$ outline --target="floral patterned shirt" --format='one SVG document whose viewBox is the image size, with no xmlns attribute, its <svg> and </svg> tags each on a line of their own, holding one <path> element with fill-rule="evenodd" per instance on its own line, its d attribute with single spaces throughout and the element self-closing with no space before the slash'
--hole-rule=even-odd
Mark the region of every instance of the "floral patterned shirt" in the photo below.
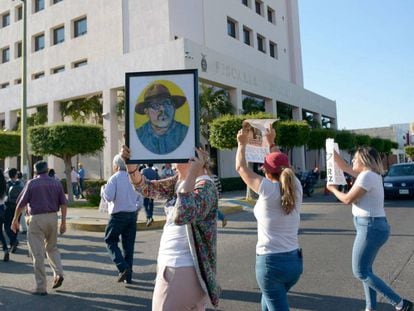
<svg viewBox="0 0 414 311">
<path fill-rule="evenodd" d="M 217 224 L 216 220 L 218 205 L 218 194 L 214 183 L 208 175 L 197 177 L 194 191 L 189 193 L 176 193 L 175 189 L 178 179 L 177 175 L 166 179 L 146 181 L 142 188 L 142 193 L 146 197 L 171 200 L 175 196 L 177 197 L 174 214 L 174 222 L 178 225 L 186 225 L 188 239 L 196 270 L 201 285 L 208 294 L 213 306 L 217 307 L 219 302 L 219 297 L 221 289 L 216 279 L 216 275 L 217 253 L 216 249 L 217 235 Z"/>
</svg>

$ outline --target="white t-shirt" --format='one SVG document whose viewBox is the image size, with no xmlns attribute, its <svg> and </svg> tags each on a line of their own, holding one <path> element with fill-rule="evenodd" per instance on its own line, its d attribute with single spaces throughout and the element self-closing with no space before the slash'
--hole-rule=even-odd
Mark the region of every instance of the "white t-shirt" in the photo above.
<svg viewBox="0 0 414 311">
<path fill-rule="evenodd" d="M 256 247 L 256 253 L 259 255 L 274 253 L 279 253 L 292 251 L 299 248 L 298 235 L 300 220 L 300 211 L 302 200 L 303 191 L 299 180 L 295 177 L 296 189 L 296 202 L 295 207 L 290 214 L 286 214 L 281 207 L 281 197 L 280 186 L 278 182 L 273 182 L 265 178 L 263 178 L 258 191 L 259 197 L 254 208 L 254 214 L 257 220 L 258 226 L 258 241 Z"/>
<path fill-rule="evenodd" d="M 372 171 L 362 171 L 357 177 L 354 183 L 354 186 L 358 186 L 362 188 L 367 191 L 360 199 L 352 204 L 352 213 L 354 216 L 365 217 L 385 217 L 384 202 L 384 192 L 382 179 L 381 175 L 378 174 Z"/>
</svg>

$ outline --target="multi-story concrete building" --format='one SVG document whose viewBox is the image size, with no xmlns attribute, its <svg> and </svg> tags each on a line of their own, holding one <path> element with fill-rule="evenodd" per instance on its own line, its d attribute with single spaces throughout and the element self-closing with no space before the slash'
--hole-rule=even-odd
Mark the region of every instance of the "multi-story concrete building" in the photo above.
<svg viewBox="0 0 414 311">
<path fill-rule="evenodd" d="M 123 132 L 115 115 L 117 91 L 124 88 L 125 72 L 198 68 L 200 82 L 229 90 L 233 105 L 240 113 L 244 95 L 253 96 L 264 100 L 266 111 L 276 114 L 278 105 L 287 104 L 293 108 L 293 119 L 302 120 L 303 112 L 312 113 L 317 120 L 329 119 L 332 127 L 336 127 L 336 102 L 304 89 L 302 69 L 298 9 L 297 0 L 150 0 L 81 0 L 26 0 L 27 5 L 28 79 L 28 108 L 47 106 L 49 124 L 61 120 L 59 105 L 61 101 L 98 94 L 102 95 L 106 144 L 101 156 L 81 160 L 89 170 L 87 177 L 95 178 L 102 174 L 105 179 L 111 174 L 111 158 L 118 152 Z M 5 129 L 12 129 L 16 124 L 21 101 L 21 77 L 22 1 L 1 0 L 0 8 L 0 119 Z M 223 177 L 236 175 L 232 165 L 219 165 L 225 161 L 233 161 L 234 153 L 220 151 L 218 155 L 219 173 Z M 56 168 L 58 174 L 62 174 L 63 166 L 61 159 L 49 157 L 50 166 Z M 294 158 L 299 167 L 304 167 L 304 150 L 300 148 L 295 151 Z M 5 167 L 18 166 L 17 159 L 6 159 Z"/>
</svg>

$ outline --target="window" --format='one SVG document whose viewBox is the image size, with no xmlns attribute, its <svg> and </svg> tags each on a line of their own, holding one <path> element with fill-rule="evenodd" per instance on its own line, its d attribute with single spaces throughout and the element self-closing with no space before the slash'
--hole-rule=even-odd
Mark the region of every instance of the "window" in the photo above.
<svg viewBox="0 0 414 311">
<path fill-rule="evenodd" d="M 21 78 L 17 78 L 19 79 L 15 79 L 14 82 L 15 85 L 21 84 Z"/>
<path fill-rule="evenodd" d="M 255 0 L 255 9 L 257 14 L 262 15 L 262 5 L 263 3 L 261 1 Z"/>
<path fill-rule="evenodd" d="M 234 38 L 237 38 L 237 34 L 236 29 L 237 22 L 229 18 L 227 18 L 227 31 L 228 35 Z"/>
<path fill-rule="evenodd" d="M 262 36 L 258 34 L 257 37 L 257 46 L 258 50 L 264 53 L 266 52 L 265 49 L 265 38 Z"/>
<path fill-rule="evenodd" d="M 34 0 L 34 13 L 38 12 L 44 9 L 45 5 L 44 0 Z"/>
<path fill-rule="evenodd" d="M 242 4 L 248 7 L 249 7 L 249 0 L 242 0 Z"/>
<path fill-rule="evenodd" d="M 276 23 L 275 16 L 275 12 L 272 8 L 268 7 L 267 10 L 267 17 L 269 22 L 274 24 Z"/>
<path fill-rule="evenodd" d="M 20 41 L 18 42 L 16 42 L 15 45 L 15 58 L 20 58 L 22 55 L 22 42 Z"/>
<path fill-rule="evenodd" d="M 56 4 L 63 1 L 64 0 L 52 0 L 52 4 Z"/>
<path fill-rule="evenodd" d="M 9 87 L 9 82 L 4 83 L 0 84 L 0 89 L 3 89 Z"/>
<path fill-rule="evenodd" d="M 1 17 L 1 26 L 2 28 L 7 26 L 10 25 L 10 13 L 8 12 L 6 13 L 4 13 Z"/>
<path fill-rule="evenodd" d="M 41 34 L 34 37 L 34 51 L 38 51 L 44 49 L 45 45 L 45 38 L 44 34 Z"/>
<path fill-rule="evenodd" d="M 18 5 L 15 9 L 15 21 L 17 21 L 22 20 L 23 16 L 23 9 L 21 4 L 19 7 Z"/>
<path fill-rule="evenodd" d="M 1 63 L 5 63 L 10 61 L 10 48 L 8 47 L 6 47 L 1 50 Z"/>
<path fill-rule="evenodd" d="M 64 26 L 63 26 L 53 29 L 53 45 L 55 45 L 64 42 L 65 38 L 64 33 Z"/>
<path fill-rule="evenodd" d="M 58 66 L 60 67 L 56 67 L 52 69 L 51 68 L 51 73 L 54 74 L 61 73 L 59 72 L 64 72 L 65 70 L 65 66 Z"/>
<path fill-rule="evenodd" d="M 87 18 L 85 17 L 74 21 L 73 26 L 74 24 L 74 36 L 75 38 L 83 35 L 87 33 Z"/>
<path fill-rule="evenodd" d="M 34 80 L 39 79 L 45 76 L 45 73 L 43 72 L 38 72 L 40 73 L 36 73 L 32 75 L 32 79 Z"/>
<path fill-rule="evenodd" d="M 252 45 L 251 38 L 252 31 L 248 28 L 245 25 L 243 28 L 243 42 L 246 44 L 250 46 Z"/>
<path fill-rule="evenodd" d="M 87 61 L 86 59 L 84 60 L 77 61 L 72 63 L 72 67 L 75 68 L 77 68 L 87 65 Z"/>
<path fill-rule="evenodd" d="M 269 41 L 269 52 L 270 56 L 276 59 L 278 59 L 278 57 L 277 44 L 273 42 Z"/>
</svg>

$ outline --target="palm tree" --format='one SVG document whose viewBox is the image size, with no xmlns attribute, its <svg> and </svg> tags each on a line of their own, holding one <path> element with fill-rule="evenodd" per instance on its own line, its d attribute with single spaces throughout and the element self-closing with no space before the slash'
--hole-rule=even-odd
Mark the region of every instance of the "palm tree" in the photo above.
<svg viewBox="0 0 414 311">
<path fill-rule="evenodd" d="M 229 94 L 227 90 L 201 84 L 201 91 L 199 96 L 200 112 L 200 128 L 201 134 L 208 142 L 210 135 L 210 128 L 209 124 L 215 119 L 222 115 L 226 114 L 230 114 L 235 110 L 231 103 Z"/>
</svg>

